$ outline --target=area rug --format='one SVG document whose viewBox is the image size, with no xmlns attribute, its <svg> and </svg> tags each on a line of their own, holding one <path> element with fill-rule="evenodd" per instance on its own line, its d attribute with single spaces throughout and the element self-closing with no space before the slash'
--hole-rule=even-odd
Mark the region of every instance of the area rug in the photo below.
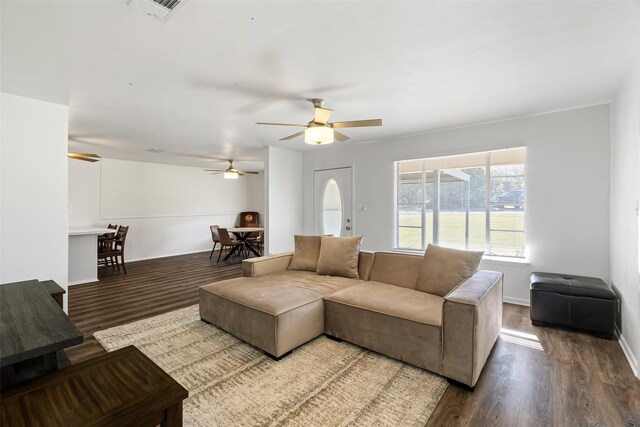
<svg viewBox="0 0 640 427">
<path fill-rule="evenodd" d="M 322 336 L 293 351 L 291 355 L 277 362 L 266 356 L 260 351 L 229 334 L 200 320 L 198 309 L 197 305 L 148 319 L 98 332 L 93 336 L 108 352 L 130 345 L 136 346 L 189 391 L 189 397 L 184 403 L 184 422 L 185 426 L 399 426 L 424 426 L 448 385 L 445 379 L 429 372 L 344 342 L 335 342 Z"/>
</svg>

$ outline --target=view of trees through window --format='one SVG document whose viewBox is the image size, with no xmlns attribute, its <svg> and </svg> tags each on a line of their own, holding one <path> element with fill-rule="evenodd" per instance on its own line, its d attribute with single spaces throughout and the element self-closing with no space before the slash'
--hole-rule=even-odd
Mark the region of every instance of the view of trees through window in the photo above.
<svg viewBox="0 0 640 427">
<path fill-rule="evenodd" d="M 525 173 L 525 148 L 513 149 L 438 158 L 411 160 L 397 162 L 397 248 L 424 250 L 429 242 L 448 247 L 473 250 L 484 250 L 487 254 L 518 257 L 524 257 Z"/>
</svg>

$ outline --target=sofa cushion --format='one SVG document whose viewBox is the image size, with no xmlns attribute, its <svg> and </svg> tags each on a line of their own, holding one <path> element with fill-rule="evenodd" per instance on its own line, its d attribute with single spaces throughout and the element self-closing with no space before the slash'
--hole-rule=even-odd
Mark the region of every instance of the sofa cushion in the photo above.
<svg viewBox="0 0 640 427">
<path fill-rule="evenodd" d="M 325 324 L 325 334 L 339 338 L 408 363 L 436 372 L 440 372 L 442 344 L 442 316 L 443 298 L 418 291 L 377 282 L 366 282 L 325 297 L 324 302 Z"/>
<path fill-rule="evenodd" d="M 417 278 L 423 259 L 421 256 L 403 253 L 387 252 L 376 252 L 374 258 L 369 280 L 400 286 L 406 288 L 415 289 Z"/>
<path fill-rule="evenodd" d="M 298 270 L 316 272 L 321 242 L 320 236 L 309 236 L 295 235 L 294 238 L 295 250 L 288 268 L 290 270 Z"/>
<path fill-rule="evenodd" d="M 362 236 L 350 237 L 333 237 L 321 236 L 321 242 L 320 253 L 316 273 L 323 275 L 329 275 L 357 279 L 359 278 L 358 267 L 359 250 Z"/>
<path fill-rule="evenodd" d="M 310 272 L 296 271 L 287 271 L 281 273 L 251 278 L 236 278 L 213 283 L 200 287 L 205 291 L 212 293 L 248 307 L 273 315 L 277 315 L 310 302 L 320 299 L 324 296 L 345 288 L 363 282 L 359 280 L 328 276 L 320 276 Z"/>
<path fill-rule="evenodd" d="M 443 297 L 464 281 L 473 275 L 477 269 L 484 252 L 467 251 L 441 247 L 429 244 L 425 253 L 416 283 L 416 289 L 425 292 Z"/>
<path fill-rule="evenodd" d="M 378 282 L 370 281 L 334 293 L 325 297 L 325 301 L 330 301 L 387 315 L 430 325 L 438 326 L 442 325 L 442 307 L 444 299 L 438 296 L 414 290 Z"/>
</svg>

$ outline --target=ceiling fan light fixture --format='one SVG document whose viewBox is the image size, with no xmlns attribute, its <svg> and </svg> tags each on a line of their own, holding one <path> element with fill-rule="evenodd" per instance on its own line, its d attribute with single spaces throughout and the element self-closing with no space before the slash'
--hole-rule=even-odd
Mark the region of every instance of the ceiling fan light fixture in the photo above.
<svg viewBox="0 0 640 427">
<path fill-rule="evenodd" d="M 238 179 L 239 175 L 237 172 L 231 171 L 227 171 L 225 172 L 224 173 L 224 179 Z"/>
<path fill-rule="evenodd" d="M 334 132 L 332 128 L 324 126 L 314 126 L 310 127 L 304 130 L 305 143 L 313 145 L 318 145 L 329 144 L 334 142 Z"/>
</svg>

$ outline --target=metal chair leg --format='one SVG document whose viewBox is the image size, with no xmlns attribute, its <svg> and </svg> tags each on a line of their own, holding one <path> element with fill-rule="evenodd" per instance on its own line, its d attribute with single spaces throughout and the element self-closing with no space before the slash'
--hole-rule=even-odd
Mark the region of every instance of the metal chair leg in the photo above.
<svg viewBox="0 0 640 427">
<path fill-rule="evenodd" d="M 215 250 L 217 243 L 218 242 L 214 242 L 214 243 L 209 259 L 211 260 L 213 254 Z"/>
</svg>

